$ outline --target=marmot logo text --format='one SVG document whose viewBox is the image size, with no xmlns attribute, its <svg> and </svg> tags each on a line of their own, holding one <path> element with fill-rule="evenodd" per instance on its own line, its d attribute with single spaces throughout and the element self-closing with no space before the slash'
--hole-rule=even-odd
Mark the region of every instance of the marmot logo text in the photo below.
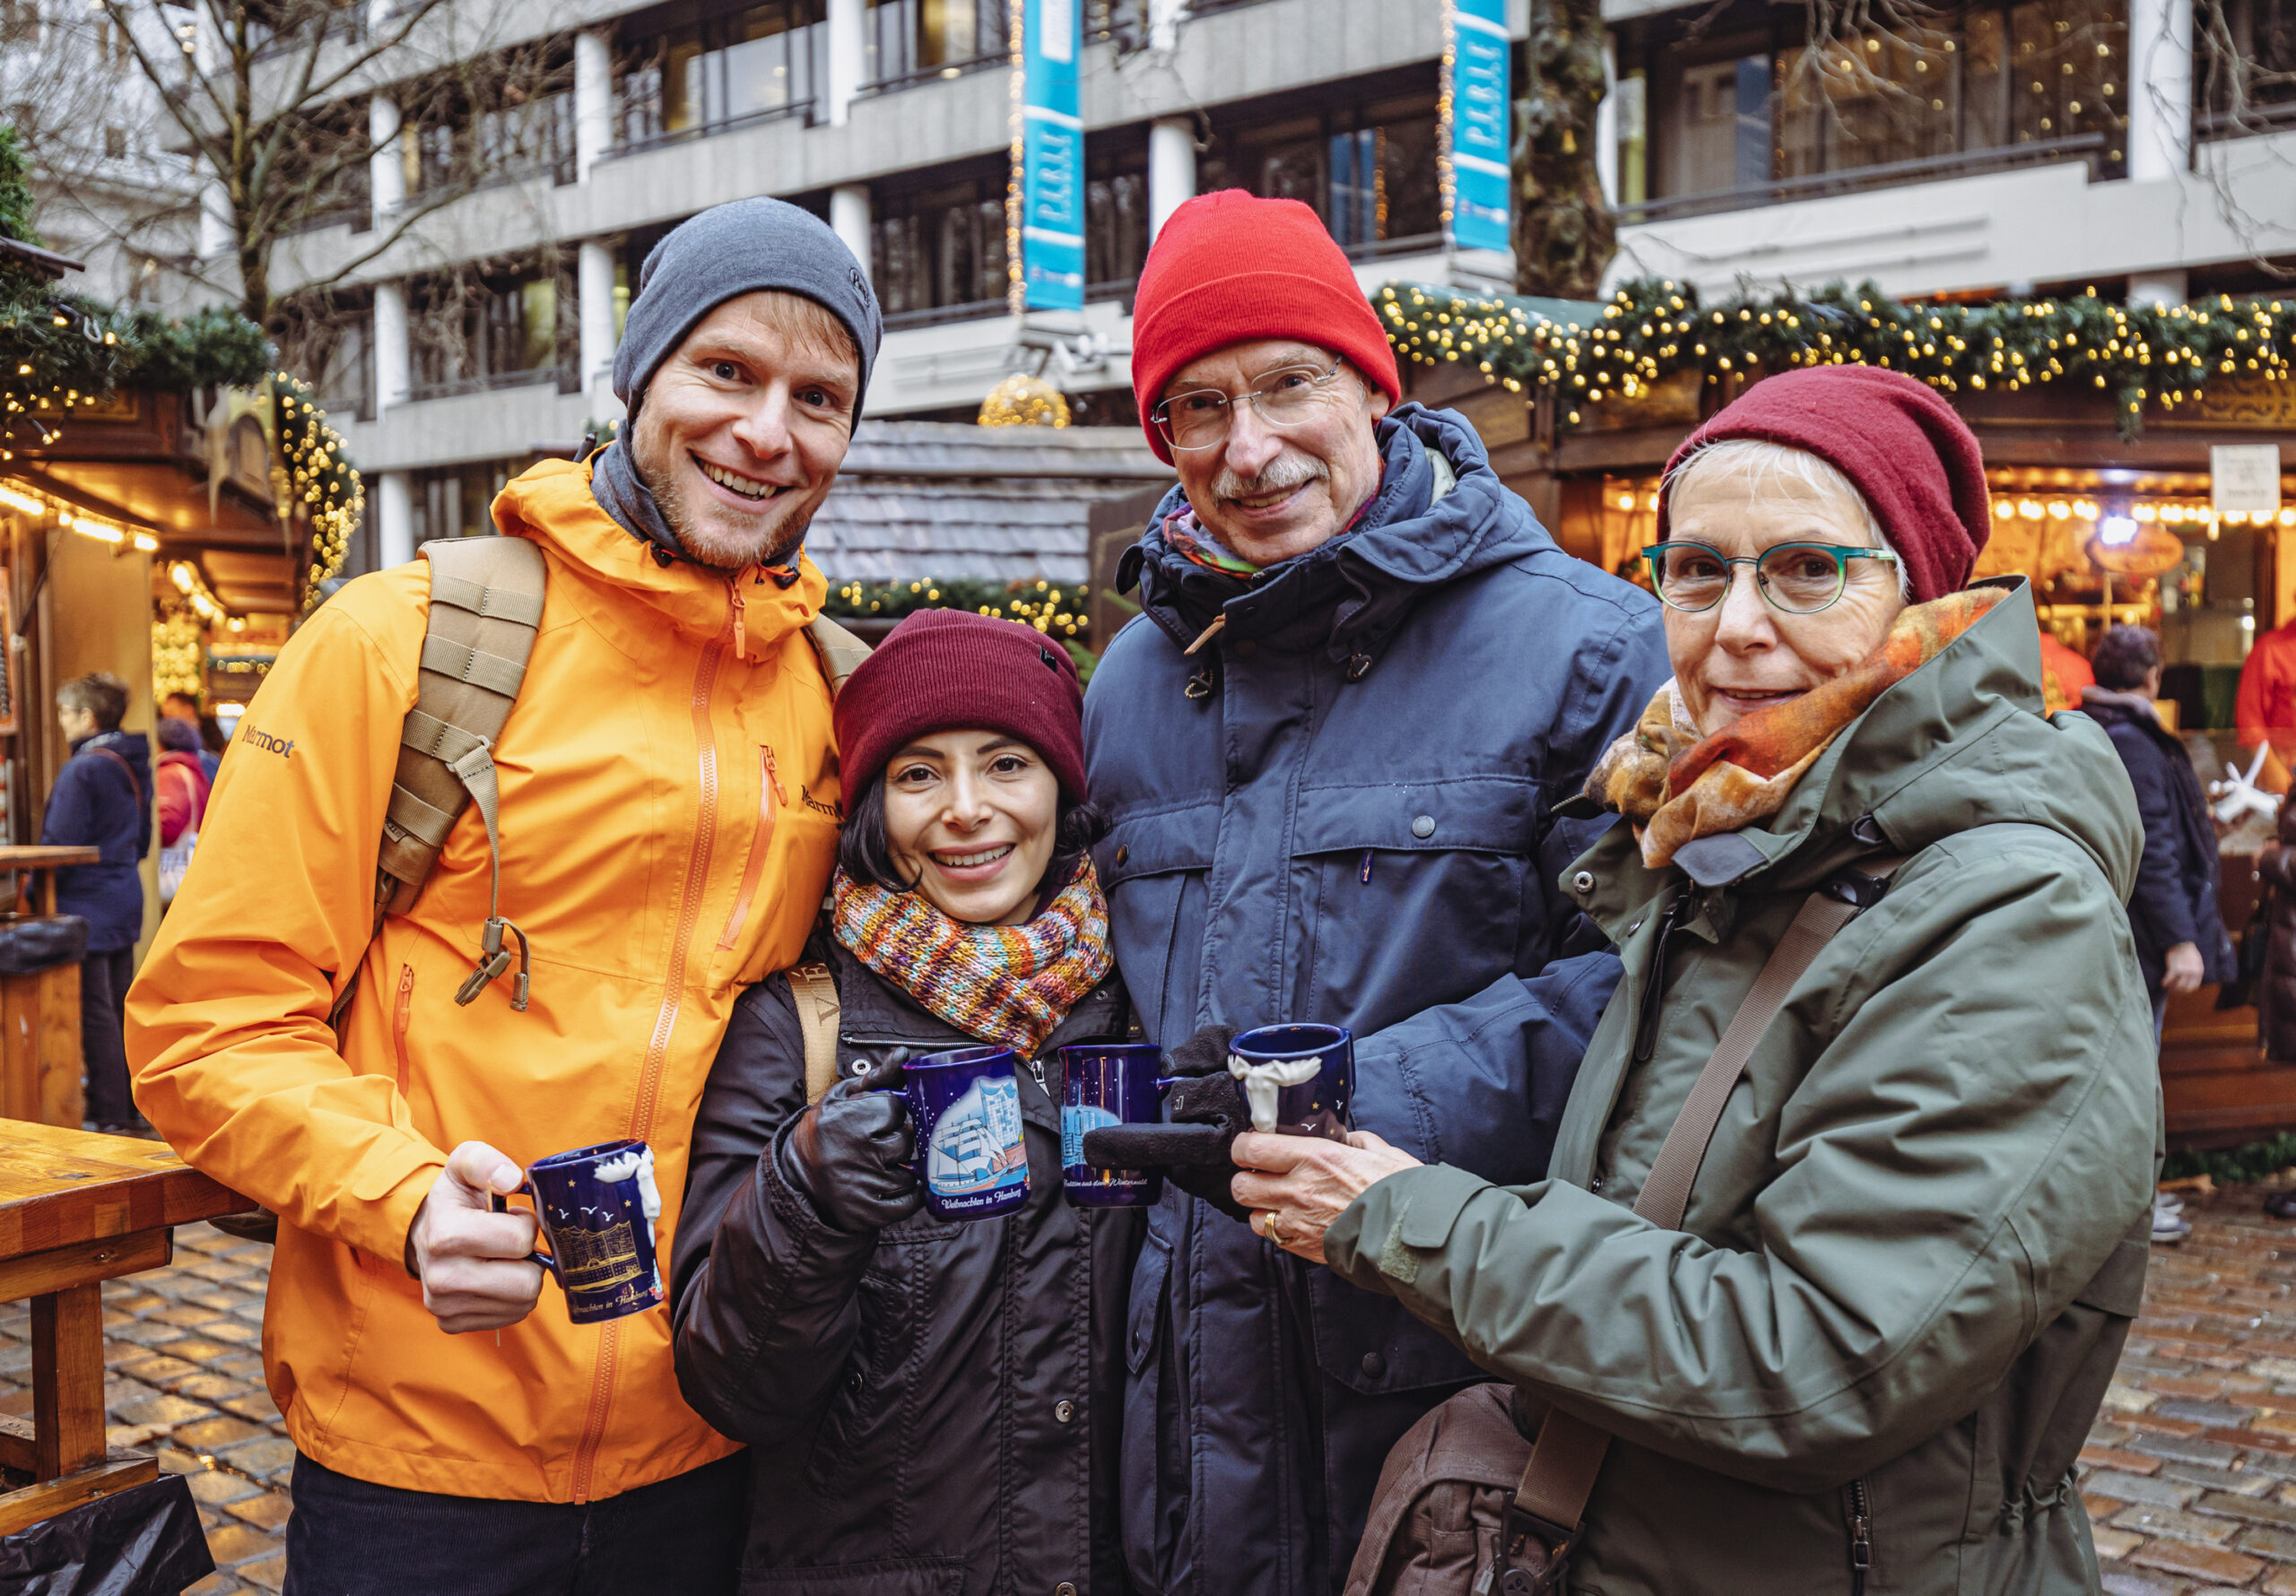
<svg viewBox="0 0 2296 1596">
<path fill-rule="evenodd" d="M 802 802 L 809 809 L 826 817 L 841 822 L 844 817 L 841 803 L 824 802 L 813 797 L 807 787 L 801 784 L 800 794 Z"/>
<path fill-rule="evenodd" d="M 291 757 L 294 742 L 291 739 L 282 739 L 250 726 L 243 726 L 239 738 L 242 743 L 278 754 L 283 759 Z"/>
</svg>

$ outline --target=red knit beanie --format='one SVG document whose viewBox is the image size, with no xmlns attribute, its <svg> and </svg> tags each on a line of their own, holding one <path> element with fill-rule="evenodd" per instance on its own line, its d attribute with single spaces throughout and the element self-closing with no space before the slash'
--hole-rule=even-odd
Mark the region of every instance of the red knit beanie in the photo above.
<svg viewBox="0 0 2296 1596">
<path fill-rule="evenodd" d="M 1926 602 L 1966 586 L 1978 554 L 1989 537 L 1992 520 L 1979 446 L 1972 432 L 1947 403 L 1926 384 L 1901 373 L 1856 364 L 1791 369 L 1758 382 L 1687 438 L 1667 464 L 1667 479 L 1690 454 L 1709 443 L 1743 438 L 1770 442 L 1813 454 L 1837 467 L 1862 493 L 1883 533 L 1906 566 L 1914 602 Z M 1657 536 L 1667 537 L 1668 507 L 1661 498 Z"/>
<path fill-rule="evenodd" d="M 1081 728 L 1082 690 L 1074 665 L 1063 645 L 1024 625 L 963 611 L 927 610 L 907 616 L 855 672 L 835 700 L 834 724 L 847 800 L 876 778 L 895 752 L 914 738 L 943 731 L 979 728 L 1003 732 L 1027 743 L 1043 758 L 1070 798 L 1082 800 L 1087 793 Z"/>
<path fill-rule="evenodd" d="M 1171 455 L 1149 415 L 1172 377 L 1193 360 L 1231 345 L 1265 339 L 1295 339 L 1343 355 L 1371 384 L 1399 403 L 1402 388 L 1392 348 L 1345 256 L 1310 206 L 1295 200 L 1257 198 L 1239 188 L 1194 196 L 1175 210 L 1156 236 L 1136 284 L 1131 365 L 1136 402 L 1152 449 L 1169 464 Z"/>
</svg>

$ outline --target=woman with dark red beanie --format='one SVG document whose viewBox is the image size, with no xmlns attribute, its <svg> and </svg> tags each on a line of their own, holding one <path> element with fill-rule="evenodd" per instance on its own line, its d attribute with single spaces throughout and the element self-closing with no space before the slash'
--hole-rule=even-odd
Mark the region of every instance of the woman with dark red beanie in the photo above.
<svg viewBox="0 0 2296 1596">
<path fill-rule="evenodd" d="M 2097 1589 L 2095 1552 L 2073 1470 L 2141 1298 L 2159 1113 L 2151 1010 L 2124 909 L 2144 844 L 2134 794 L 2109 738 L 2085 716 L 2044 717 L 2033 600 L 2022 577 L 1964 586 L 1990 522 L 1977 441 L 1934 392 L 1896 373 L 1829 366 L 1765 379 L 1684 443 L 1664 478 L 1657 542 L 1645 551 L 1675 673 L 1597 767 L 1579 802 L 1624 818 L 1563 872 L 1583 908 L 1622 950 L 1626 974 L 1582 1063 L 1544 1184 L 1509 1188 L 1376 1144 L 1239 1136 L 1234 1191 L 1267 1236 L 1405 1305 L 1514 1388 L 1514 1412 L 1539 1434 L 1526 1497 L 1566 1522 L 1536 1529 L 1550 1553 L 1569 1537 L 1569 1589 L 1607 1596 L 1728 1596 L 1776 1590 L 1950 1596 L 2070 1596 Z M 1396 1566 L 1382 1539 L 1358 1554 L 1358 1576 Z"/>
<path fill-rule="evenodd" d="M 974 614 L 930 611 L 906 619 L 849 680 L 834 706 L 847 815 L 828 914 L 808 957 L 829 967 L 839 998 L 835 1085 L 809 1105 L 804 1036 L 789 977 L 774 976 L 741 998 L 700 1106 L 686 1207 L 673 1259 L 677 1369 L 687 1401 L 716 1427 L 752 1445 L 753 1487 L 744 1588 L 840 1594 L 898 1590 L 1122 1592 L 1113 1465 L 1123 1367 L 1119 1333 L 1140 1210 L 1078 1209 L 1063 1201 L 1057 1047 L 1129 1029 L 1129 1012 L 1109 951 L 1107 907 L 1088 852 L 1100 828 L 1085 799 L 1078 675 L 1064 647 L 1027 627 Z M 1031 1194 L 1023 1209 L 978 1222 L 944 1225 L 921 1210 L 908 1102 L 893 1087 L 908 1057 L 983 1043 L 1009 1046 L 1027 1066 L 1019 1074 Z"/>
</svg>

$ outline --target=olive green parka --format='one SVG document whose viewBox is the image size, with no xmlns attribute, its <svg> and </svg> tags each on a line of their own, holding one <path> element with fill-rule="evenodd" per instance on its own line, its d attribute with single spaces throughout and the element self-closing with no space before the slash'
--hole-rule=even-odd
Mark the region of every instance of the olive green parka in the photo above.
<svg viewBox="0 0 2296 1596">
<path fill-rule="evenodd" d="M 1361 1288 L 1391 1293 L 1495 1375 L 1614 1434 L 1570 1575 L 1586 1596 L 2065 1593 L 2098 1590 L 2096 1558 L 2072 1470 L 2141 1298 L 2161 1115 L 2150 1014 L 2124 909 L 2143 845 L 2131 785 L 2104 731 L 2078 713 L 2044 720 L 2031 590 L 2013 578 L 2011 594 L 1943 653 L 1886 692 L 1815 763 L 1770 823 L 1692 845 L 1673 866 L 1648 871 L 1624 824 L 1572 865 L 1563 884 L 1622 949 L 1627 973 L 1595 1037 L 1566 1111 L 1547 1181 L 1506 1189 L 1439 1164 L 1387 1176 L 1343 1212 L 1325 1237 L 1331 1266 Z M 1805 896 L 1857 859 L 1907 856 L 1883 896 L 1831 941 L 1793 989 L 1734 1091 L 1692 1187 L 1682 1232 L 1660 1230 L 1629 1210 L 1695 1078 Z"/>
</svg>

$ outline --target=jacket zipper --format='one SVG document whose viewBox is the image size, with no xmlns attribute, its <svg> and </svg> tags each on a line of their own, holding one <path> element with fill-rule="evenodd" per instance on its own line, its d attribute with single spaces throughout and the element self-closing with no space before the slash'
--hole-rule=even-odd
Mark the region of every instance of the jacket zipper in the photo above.
<svg viewBox="0 0 2296 1596">
<path fill-rule="evenodd" d="M 660 1079 L 681 1003 L 691 943 L 699 920 L 718 822 L 718 770 L 710 709 L 716 678 L 729 638 L 739 646 L 743 611 L 736 578 L 727 584 L 731 603 L 726 629 L 701 653 L 690 700 L 697 743 L 700 782 L 696 828 L 665 976 L 663 1000 L 644 1058 L 630 1135 L 636 1140 L 649 1140 Z M 576 1503 L 587 1503 L 595 1462 L 609 1415 L 622 1321 L 613 1319 L 602 1326 L 588 1416 L 577 1449 L 572 1495 Z"/>
<path fill-rule="evenodd" d="M 407 1039 L 411 1020 L 411 1003 L 414 976 L 412 964 L 404 964 L 396 993 L 393 1022 L 394 1054 L 396 1064 L 396 1089 L 403 1098 L 406 1093 L 409 1067 Z"/>
<path fill-rule="evenodd" d="M 757 825 L 735 903 L 723 933 L 716 944 L 718 950 L 734 950 L 761 880 L 776 822 L 776 809 L 787 807 L 788 798 L 778 779 L 775 757 L 770 745 L 761 745 L 759 811 Z"/>
<path fill-rule="evenodd" d="M 1682 922 L 1687 918 L 1692 901 L 1692 893 L 1687 889 L 1667 905 L 1658 925 L 1651 964 L 1644 983 L 1633 1059 L 1636 1064 L 1647 1063 L 1653 1054 L 1671 940 Z"/>
<path fill-rule="evenodd" d="M 1866 1483 L 1861 1478 L 1851 1480 L 1849 1487 L 1851 1511 L 1850 1557 L 1852 1572 L 1851 1596 L 1864 1596 L 1873 1557 L 1872 1525 L 1869 1498 Z"/>
</svg>

